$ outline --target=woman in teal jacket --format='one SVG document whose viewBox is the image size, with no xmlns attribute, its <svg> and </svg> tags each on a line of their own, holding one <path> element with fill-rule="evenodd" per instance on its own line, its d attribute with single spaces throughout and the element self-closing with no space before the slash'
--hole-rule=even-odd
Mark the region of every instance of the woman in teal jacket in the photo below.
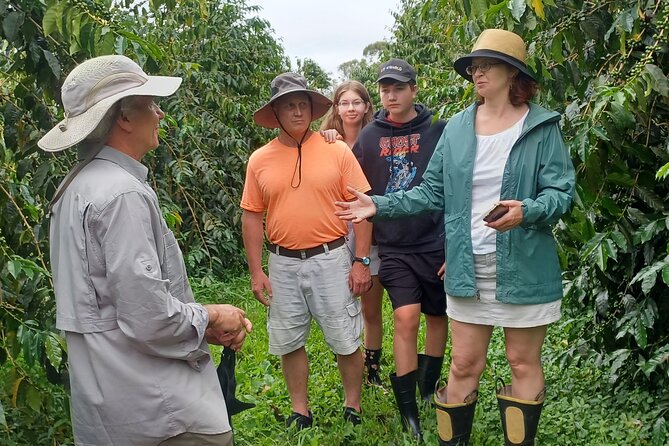
<svg viewBox="0 0 669 446">
<path fill-rule="evenodd" d="M 487 350 L 494 325 L 504 327 L 506 353 L 512 374 L 511 385 L 500 388 L 497 393 L 506 445 L 533 445 L 545 394 L 541 352 L 548 324 L 559 319 L 562 294 L 561 272 L 551 226 L 570 209 L 575 183 L 574 169 L 559 129 L 560 115 L 529 102 L 536 95 L 537 84 L 525 63 L 525 42 L 517 35 L 506 30 L 488 29 L 480 35 L 471 53 L 455 61 L 454 70 L 475 85 L 478 98 L 476 103 L 451 118 L 443 133 L 420 186 L 409 191 L 370 197 L 356 193 L 358 200 L 350 203 L 338 203 L 340 218 L 357 222 L 375 215 L 379 218 L 399 218 L 437 209 L 444 210 L 447 249 L 445 283 L 452 334 L 452 359 L 448 383 L 435 394 L 440 445 L 465 445 L 469 440 L 478 393 L 479 381 L 486 364 Z"/>
</svg>

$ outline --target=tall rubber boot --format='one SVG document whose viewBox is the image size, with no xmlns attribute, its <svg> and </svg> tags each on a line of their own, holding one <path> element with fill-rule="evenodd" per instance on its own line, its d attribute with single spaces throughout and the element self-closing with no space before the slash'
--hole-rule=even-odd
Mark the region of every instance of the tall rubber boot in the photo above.
<svg viewBox="0 0 669 446">
<path fill-rule="evenodd" d="M 497 398 L 500 411 L 505 440 L 505 446 L 533 446 L 535 443 L 535 438 L 545 397 L 545 389 L 538 394 L 534 401 L 523 400 L 512 397 L 512 387 L 510 386 L 502 386 L 497 392 Z"/>
<path fill-rule="evenodd" d="M 366 382 L 371 385 L 382 386 L 382 383 L 380 375 L 380 362 L 382 351 L 382 349 L 372 350 L 365 348 L 365 366 L 367 371 L 367 375 Z"/>
<path fill-rule="evenodd" d="M 403 426 L 406 431 L 408 427 L 414 437 L 420 437 L 421 434 L 418 407 L 416 397 L 417 369 L 399 377 L 394 373 L 390 374 L 390 379 L 398 408 L 401 416 Z"/>
<path fill-rule="evenodd" d="M 446 392 L 447 386 L 444 386 L 434 393 L 434 401 L 436 408 L 437 422 L 439 442 L 439 446 L 466 446 L 470 438 L 478 395 L 478 391 L 474 390 L 465 398 L 463 402 L 451 403 L 447 402 Z"/>
<path fill-rule="evenodd" d="M 440 377 L 444 356 L 436 357 L 423 354 L 418 354 L 418 389 L 423 400 L 428 403 L 432 401 L 435 390 L 435 387 Z"/>
</svg>

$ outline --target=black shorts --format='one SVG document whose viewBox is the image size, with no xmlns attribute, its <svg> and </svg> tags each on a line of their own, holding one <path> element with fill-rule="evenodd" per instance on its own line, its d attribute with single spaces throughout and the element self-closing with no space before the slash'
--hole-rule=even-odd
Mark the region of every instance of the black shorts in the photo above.
<svg viewBox="0 0 669 446">
<path fill-rule="evenodd" d="M 444 283 L 437 274 L 444 261 L 444 250 L 422 253 L 397 253 L 389 254 L 379 253 L 380 261 L 379 278 L 381 283 L 388 292 L 394 310 L 402 306 L 413 304 L 420 304 L 422 314 L 442 316 L 446 314 L 446 296 L 444 288 Z"/>
</svg>

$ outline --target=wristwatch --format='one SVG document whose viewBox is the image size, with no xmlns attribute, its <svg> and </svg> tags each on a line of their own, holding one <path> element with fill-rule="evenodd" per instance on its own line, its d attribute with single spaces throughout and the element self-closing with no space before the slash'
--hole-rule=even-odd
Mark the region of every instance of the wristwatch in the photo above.
<svg viewBox="0 0 669 446">
<path fill-rule="evenodd" d="M 366 256 L 364 257 L 355 257 L 353 258 L 353 262 L 359 262 L 363 265 L 365 266 L 369 266 L 371 262 L 371 261 L 370 257 Z"/>
</svg>

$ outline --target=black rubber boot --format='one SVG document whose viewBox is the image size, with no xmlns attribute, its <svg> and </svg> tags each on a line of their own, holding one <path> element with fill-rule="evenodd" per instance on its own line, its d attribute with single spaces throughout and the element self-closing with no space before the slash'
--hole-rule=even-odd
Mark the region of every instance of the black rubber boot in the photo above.
<svg viewBox="0 0 669 446">
<path fill-rule="evenodd" d="M 418 377 L 417 379 L 419 392 L 422 398 L 425 402 L 432 402 L 432 397 L 434 393 L 436 384 L 440 377 L 444 356 L 436 357 L 423 354 L 418 354 Z"/>
<path fill-rule="evenodd" d="M 417 370 L 415 370 L 399 377 L 394 373 L 390 374 L 390 379 L 398 408 L 401 416 L 403 426 L 406 431 L 408 427 L 414 437 L 420 437 L 421 434 L 418 407 L 416 397 Z"/>
<path fill-rule="evenodd" d="M 466 446 L 470 438 L 478 395 L 478 391 L 474 390 L 467 396 L 463 402 L 453 403 L 447 402 L 446 392 L 447 386 L 444 386 L 434 393 L 434 401 L 436 409 L 437 422 L 439 441 L 439 446 Z"/>
<path fill-rule="evenodd" d="M 534 446 L 535 442 L 535 438 L 539 423 L 545 397 L 545 389 L 538 394 L 534 401 L 523 400 L 512 397 L 512 387 L 510 386 L 503 386 L 497 390 L 497 398 L 500 411 L 505 440 L 505 446 Z"/>
<path fill-rule="evenodd" d="M 380 349 L 376 350 L 372 350 L 365 348 L 365 365 L 367 372 L 367 376 L 366 381 L 368 384 L 380 386 L 382 385 L 380 374 L 380 362 L 382 350 Z"/>
</svg>

